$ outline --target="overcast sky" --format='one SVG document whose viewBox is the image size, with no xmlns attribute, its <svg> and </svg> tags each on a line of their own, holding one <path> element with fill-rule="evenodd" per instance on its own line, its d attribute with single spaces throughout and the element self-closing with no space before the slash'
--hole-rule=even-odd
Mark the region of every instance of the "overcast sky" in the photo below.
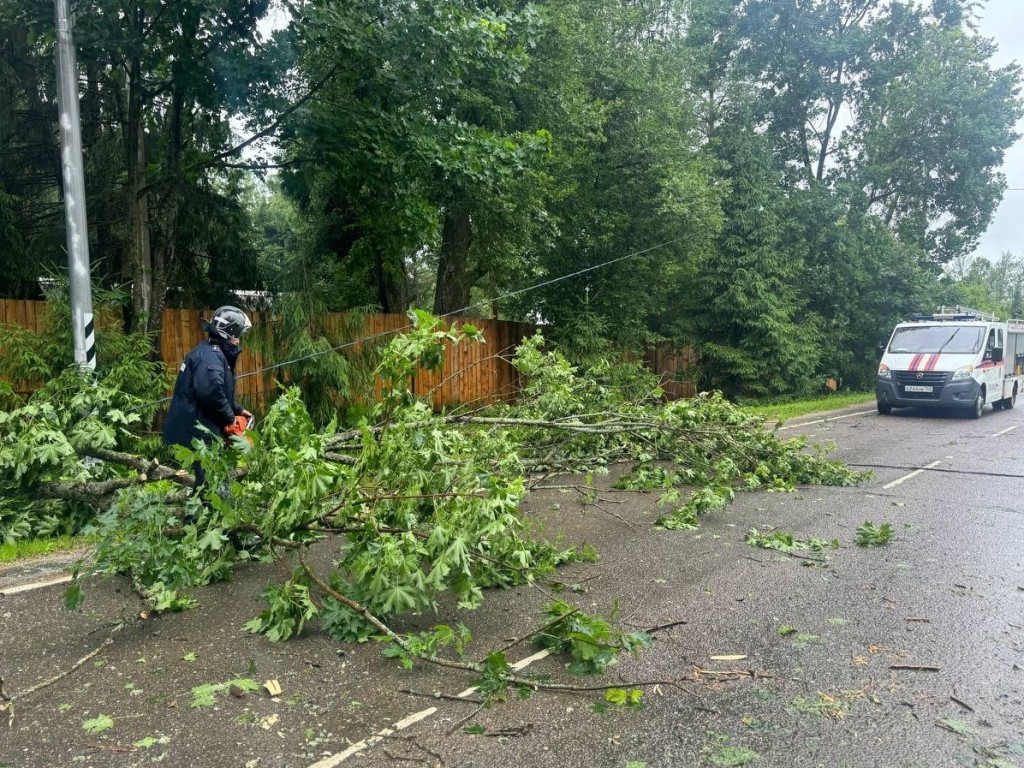
<svg viewBox="0 0 1024 768">
<path fill-rule="evenodd" d="M 1002 252 L 1009 250 L 1018 254 L 1024 251 L 1024 140 L 1018 140 L 1017 144 L 1007 151 L 1003 169 L 1009 188 L 987 231 L 980 241 L 977 254 L 995 261 Z M 989 0 L 981 10 L 981 34 L 995 40 L 1000 48 L 994 62 L 999 66 L 1015 61 L 1024 63 L 1024 0 Z M 1024 134 L 1024 121 L 1018 125 L 1018 133 Z"/>
</svg>

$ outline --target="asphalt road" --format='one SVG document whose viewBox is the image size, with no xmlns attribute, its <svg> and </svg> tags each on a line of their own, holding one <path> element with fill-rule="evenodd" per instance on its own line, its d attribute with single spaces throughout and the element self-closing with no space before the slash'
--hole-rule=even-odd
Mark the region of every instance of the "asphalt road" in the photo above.
<svg viewBox="0 0 1024 768">
<path fill-rule="evenodd" d="M 876 477 L 855 489 L 807 488 L 791 494 L 742 493 L 728 510 L 707 517 L 695 533 L 656 530 L 654 497 L 603 491 L 601 506 L 582 509 L 573 495 L 550 491 L 530 496 L 526 509 L 551 534 L 594 544 L 602 555 L 599 563 L 573 567 L 561 577 L 585 590 L 571 597 L 586 610 L 606 610 L 619 599 L 623 621 L 641 628 L 686 621 L 656 635 L 656 644 L 601 678 L 574 679 L 581 684 L 665 681 L 646 689 L 642 709 L 595 712 L 602 693 L 542 694 L 480 710 L 473 703 L 417 696 L 404 691 L 458 695 L 472 680 L 434 667 L 402 671 L 373 644 L 342 647 L 312 629 L 296 641 L 276 646 L 239 628 L 262 608 L 258 592 L 277 574 L 269 565 L 244 568 L 235 581 L 200 591 L 198 609 L 134 624 L 103 645 L 111 621 L 140 611 L 138 600 L 117 579 L 94 586 L 82 614 L 62 611 L 59 585 L 11 594 L 3 590 L 48 576 L 44 566 L 0 574 L 0 673 L 9 696 L 60 673 L 100 645 L 103 650 L 67 677 L 18 702 L 11 728 L 0 722 L 0 767 L 177 765 L 216 768 L 444 765 L 448 768 L 723 766 L 1024 766 L 1024 409 L 985 413 L 981 420 L 904 411 L 885 418 L 861 407 L 786 429 L 836 443 L 840 459 L 873 468 Z M 443 604 L 436 615 L 408 616 L 402 630 L 465 621 L 475 633 L 469 654 L 497 647 L 537 626 L 547 597 L 532 588 L 490 593 L 483 608 L 470 613 Z M 825 565 L 747 546 L 743 533 L 753 527 L 841 541 Z M 239 677 L 279 681 L 282 694 L 216 692 L 213 706 L 191 708 L 193 688 Z M 867 520 L 894 525 L 895 541 L 869 550 L 854 544 L 856 527 Z M 534 659 L 524 671 L 570 681 L 560 657 Z M 93 735 L 81 726 L 104 715 L 114 723 Z M 524 643 L 508 651 L 512 659 L 529 658 L 537 650 Z"/>
</svg>

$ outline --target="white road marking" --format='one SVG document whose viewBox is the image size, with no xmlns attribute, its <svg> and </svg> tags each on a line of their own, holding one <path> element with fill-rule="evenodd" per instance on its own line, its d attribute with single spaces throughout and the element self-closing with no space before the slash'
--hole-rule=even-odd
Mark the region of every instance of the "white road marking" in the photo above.
<svg viewBox="0 0 1024 768">
<path fill-rule="evenodd" d="M 849 418 L 855 416 L 871 414 L 877 412 L 873 409 L 853 413 L 835 417 L 830 417 L 803 423 L 785 426 L 779 428 L 780 431 L 802 427 Z"/>
<path fill-rule="evenodd" d="M 942 463 L 942 460 L 937 460 L 896 480 L 889 483 L 883 486 L 883 489 L 889 489 L 898 485 L 922 473 L 928 469 L 930 469 Z"/>
<path fill-rule="evenodd" d="M 397 731 L 402 730 L 432 715 L 438 710 L 435 706 L 416 713 L 396 723 L 390 728 L 383 729 L 375 735 L 352 745 L 342 752 L 325 758 L 310 766 L 310 768 L 334 768 L 351 756 L 383 740 Z"/>
<path fill-rule="evenodd" d="M 1001 431 L 993 434 L 992 437 L 997 437 L 1008 433 L 1016 429 L 1018 425 L 1015 425 Z"/>
<path fill-rule="evenodd" d="M 71 581 L 73 577 L 69 575 L 62 576 L 53 578 L 16 586 L 4 588 L 0 588 L 0 596 L 4 596 L 16 594 L 50 586 L 66 583 Z"/>
<path fill-rule="evenodd" d="M 310 768 L 334 768 L 352 756 L 378 743 L 393 734 L 425 719 L 437 712 L 437 707 L 431 707 L 415 713 L 367 738 L 350 746 L 344 751 L 325 758 L 308 767 Z M 511 669 L 518 671 L 533 663 L 550 655 L 550 650 L 543 650 L 511 665 Z M 473 686 L 457 694 L 458 698 L 465 698 L 476 692 L 478 688 Z"/>
<path fill-rule="evenodd" d="M 538 661 L 550 655 L 550 650 L 545 649 L 533 655 L 523 659 L 511 665 L 512 670 L 518 671 L 522 669 L 536 661 Z"/>
</svg>

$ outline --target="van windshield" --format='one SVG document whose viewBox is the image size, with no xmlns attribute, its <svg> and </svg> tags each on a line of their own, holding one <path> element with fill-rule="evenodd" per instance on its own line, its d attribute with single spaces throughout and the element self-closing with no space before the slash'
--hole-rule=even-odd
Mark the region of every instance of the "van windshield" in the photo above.
<svg viewBox="0 0 1024 768">
<path fill-rule="evenodd" d="M 975 354 L 979 352 L 984 341 L 984 327 L 974 326 L 953 326 L 947 324 L 931 326 L 915 326 L 899 328 L 895 332 L 889 346 L 889 353 L 934 353 L 941 352 L 955 354 Z"/>
</svg>

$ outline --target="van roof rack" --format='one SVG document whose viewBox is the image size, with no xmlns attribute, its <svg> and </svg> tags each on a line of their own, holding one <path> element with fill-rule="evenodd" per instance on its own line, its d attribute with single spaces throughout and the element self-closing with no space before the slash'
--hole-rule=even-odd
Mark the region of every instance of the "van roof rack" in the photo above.
<svg viewBox="0 0 1024 768">
<path fill-rule="evenodd" d="M 948 306 L 943 305 L 934 313 L 929 315 L 919 314 L 912 315 L 912 322 L 925 322 L 930 321 L 934 322 L 971 321 L 997 322 L 998 318 L 993 314 L 960 305 Z"/>
</svg>

